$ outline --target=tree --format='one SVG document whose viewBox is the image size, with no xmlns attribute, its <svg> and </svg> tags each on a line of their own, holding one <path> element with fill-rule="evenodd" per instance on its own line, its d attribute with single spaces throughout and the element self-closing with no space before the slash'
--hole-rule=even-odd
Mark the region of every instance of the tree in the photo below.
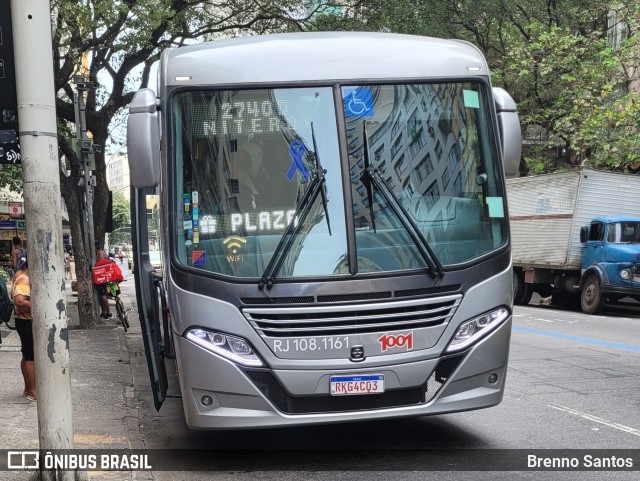
<svg viewBox="0 0 640 481">
<path fill-rule="evenodd" d="M 131 243 L 130 234 L 128 230 L 131 224 L 130 217 L 130 205 L 121 192 L 113 193 L 112 206 L 112 231 L 109 237 L 109 242 L 111 246 Z"/>
<path fill-rule="evenodd" d="M 150 77 L 151 68 L 164 49 L 199 41 L 233 35 L 241 31 L 256 33 L 305 29 L 305 25 L 314 14 L 327 8 L 327 4 L 315 1 L 271 0 L 256 2 L 249 0 L 88 0 L 81 2 L 74 0 L 52 0 L 55 88 L 58 93 L 57 112 L 59 120 L 59 146 L 68 161 L 68 175 L 61 175 L 61 188 L 69 213 L 78 281 L 78 309 L 83 327 L 92 327 L 98 319 L 93 305 L 90 267 L 84 242 L 82 215 L 83 194 L 77 187 L 82 174 L 81 163 L 68 141 L 73 135 L 68 127 L 74 123 L 74 75 L 85 74 L 92 81 L 97 82 L 102 75 L 107 75 L 109 82 L 88 93 L 86 123 L 95 144 L 105 146 L 109 139 L 111 122 L 122 118 L 136 90 L 156 83 Z M 106 171 L 104 150 L 96 153 L 96 181 L 93 214 L 96 241 L 102 243 L 105 233 L 104 221 L 108 200 L 108 187 L 105 179 Z"/>
<path fill-rule="evenodd" d="M 9 189 L 9 190 L 18 194 L 21 194 L 23 189 L 22 186 L 22 166 L 19 164 L 9 164 L 0 166 L 0 185 Z"/>
</svg>

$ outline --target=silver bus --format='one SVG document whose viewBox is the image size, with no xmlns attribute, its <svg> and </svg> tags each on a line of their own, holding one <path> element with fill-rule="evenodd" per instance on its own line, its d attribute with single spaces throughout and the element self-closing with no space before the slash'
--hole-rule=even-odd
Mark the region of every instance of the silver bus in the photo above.
<svg viewBox="0 0 640 481">
<path fill-rule="evenodd" d="M 186 422 L 194 430 L 275 427 L 427 415 L 479 409 L 499 404 L 503 397 L 510 342 L 512 303 L 512 272 L 504 176 L 517 172 L 522 144 L 515 102 L 504 90 L 492 87 L 486 61 L 478 49 L 467 42 L 392 34 L 343 32 L 283 34 L 227 39 L 164 51 L 159 63 L 157 91 L 140 89 L 129 107 L 128 128 L 137 299 L 155 405 L 159 410 L 167 395 L 167 370 L 177 371 Z M 158 243 L 163 254 L 160 275 L 148 259 Z M 150 194 L 158 195 L 158 206 L 150 206 Z M 158 226 L 149 227 L 157 212 Z"/>
</svg>

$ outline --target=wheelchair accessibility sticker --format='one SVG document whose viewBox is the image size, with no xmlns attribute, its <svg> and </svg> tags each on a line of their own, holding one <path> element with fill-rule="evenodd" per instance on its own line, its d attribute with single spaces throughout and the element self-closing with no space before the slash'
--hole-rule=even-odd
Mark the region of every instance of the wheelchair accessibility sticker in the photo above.
<svg viewBox="0 0 640 481">
<path fill-rule="evenodd" d="M 370 117 L 374 115 L 373 100 L 373 96 L 372 89 L 368 87 L 358 87 L 356 88 L 347 88 L 343 89 L 343 102 L 346 117 Z"/>
</svg>

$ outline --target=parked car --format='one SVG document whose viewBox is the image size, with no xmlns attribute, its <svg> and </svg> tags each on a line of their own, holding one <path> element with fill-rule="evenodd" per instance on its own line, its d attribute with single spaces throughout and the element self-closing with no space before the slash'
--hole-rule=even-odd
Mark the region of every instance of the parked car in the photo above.
<svg viewBox="0 0 640 481">
<path fill-rule="evenodd" d="M 152 250 L 150 251 L 149 252 L 149 257 L 151 265 L 153 266 L 157 274 L 161 274 L 162 272 L 162 256 L 161 251 L 157 250 Z"/>
</svg>

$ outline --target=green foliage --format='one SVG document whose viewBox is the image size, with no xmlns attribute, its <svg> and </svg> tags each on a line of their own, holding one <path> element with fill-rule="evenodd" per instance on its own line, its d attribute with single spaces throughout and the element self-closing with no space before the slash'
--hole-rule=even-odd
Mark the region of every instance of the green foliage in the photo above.
<svg viewBox="0 0 640 481">
<path fill-rule="evenodd" d="M 4 187 L 13 192 L 17 194 L 22 194 L 23 189 L 22 178 L 22 166 L 19 164 L 15 165 L 0 165 L 0 186 Z"/>
</svg>

